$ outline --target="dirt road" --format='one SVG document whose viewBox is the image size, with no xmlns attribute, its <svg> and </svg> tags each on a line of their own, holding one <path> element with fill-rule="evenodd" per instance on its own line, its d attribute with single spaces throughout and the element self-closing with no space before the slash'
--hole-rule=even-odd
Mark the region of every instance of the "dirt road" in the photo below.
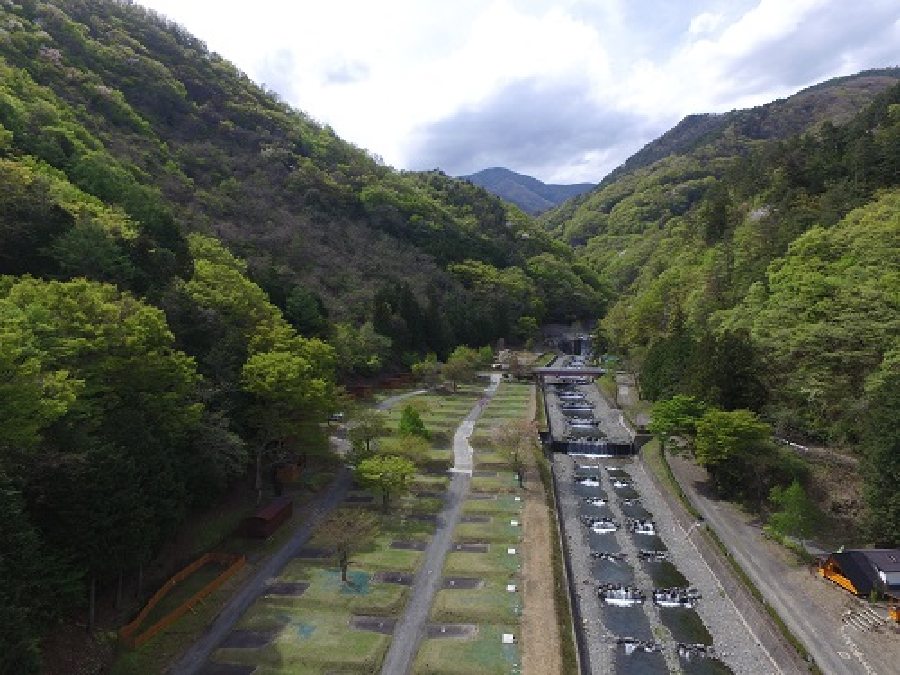
<svg viewBox="0 0 900 675">
<path fill-rule="evenodd" d="M 560 643 L 560 627 L 555 620 L 556 615 L 554 589 L 556 583 L 561 581 L 554 578 L 550 549 L 558 543 L 551 539 L 551 516 L 548 510 L 544 489 L 534 457 L 526 454 L 525 463 L 525 496 L 523 553 L 524 607 L 522 618 L 523 640 L 524 644 L 523 663 L 523 675 L 559 675 L 562 671 Z M 536 398 L 533 388 L 531 406 L 533 411 Z"/>
</svg>

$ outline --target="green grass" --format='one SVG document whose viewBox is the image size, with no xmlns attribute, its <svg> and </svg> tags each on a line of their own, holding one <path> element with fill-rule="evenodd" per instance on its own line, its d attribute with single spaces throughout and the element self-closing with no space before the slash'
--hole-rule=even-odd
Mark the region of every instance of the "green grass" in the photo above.
<svg viewBox="0 0 900 675">
<path fill-rule="evenodd" d="M 278 579 L 285 581 L 305 581 L 311 584 L 303 595 L 295 598 L 278 596 L 259 599 L 240 620 L 238 627 L 256 630 L 266 630 L 274 627 L 270 624 L 272 616 L 281 616 L 283 621 L 291 615 L 303 616 L 322 609 L 329 611 L 343 610 L 351 614 L 368 614 L 384 616 L 396 614 L 403 608 L 409 591 L 407 587 L 394 584 L 377 583 L 372 580 L 373 570 L 356 564 L 352 565 L 348 574 L 351 583 L 345 584 L 341 581 L 339 567 L 335 564 L 330 565 L 297 561 L 291 561 Z"/>
<path fill-rule="evenodd" d="M 501 493 L 516 493 L 521 491 L 515 476 L 512 472 L 504 472 L 500 471 L 497 476 L 473 476 L 471 483 L 471 490 L 478 492 Z"/>
<path fill-rule="evenodd" d="M 459 576 L 510 575 L 519 573 L 521 561 L 521 552 L 518 545 L 511 546 L 517 549 L 517 554 L 507 554 L 507 544 L 490 544 L 488 553 L 469 553 L 452 551 L 446 558 L 443 571 L 443 576 Z"/>
<path fill-rule="evenodd" d="M 411 483 L 411 491 L 440 491 L 445 490 L 449 485 L 449 477 L 440 475 L 429 475 L 417 474 Z"/>
<path fill-rule="evenodd" d="M 212 659 L 219 662 L 262 666 L 266 673 L 319 673 L 334 670 L 342 672 L 373 673 L 377 672 L 390 641 L 390 636 L 372 632 L 349 630 L 346 612 L 319 607 L 308 607 L 300 614 L 286 617 L 282 608 L 273 606 L 263 609 L 252 608 L 251 612 L 258 621 L 242 621 L 238 627 L 262 630 L 279 625 L 280 632 L 274 641 L 261 649 L 222 648 L 215 651 Z"/>
<path fill-rule="evenodd" d="M 398 538 L 392 533 L 388 532 L 380 534 L 376 539 L 374 547 L 369 551 L 353 554 L 352 559 L 356 565 L 368 569 L 382 570 L 413 571 L 417 568 L 423 554 L 419 551 L 415 551 L 389 548 L 391 541 Z M 314 538 L 310 545 L 315 547 L 316 543 Z"/>
<path fill-rule="evenodd" d="M 516 576 L 486 577 L 484 587 L 476 589 L 457 590 L 453 589 L 440 590 L 437 594 L 431 610 L 431 619 L 435 622 L 505 624 L 513 625 L 519 622 L 522 603 L 521 583 Z M 510 583 L 518 586 L 517 592 L 509 592 L 505 589 Z"/>
<path fill-rule="evenodd" d="M 523 505 L 522 501 L 515 501 L 515 495 L 509 494 L 497 496 L 497 499 L 482 500 L 472 499 L 466 500 L 463 506 L 463 514 L 468 515 L 474 515 L 517 514 L 521 512 Z"/>
<path fill-rule="evenodd" d="M 519 640 L 521 636 L 518 627 L 498 625 L 481 625 L 475 639 L 427 639 L 422 644 L 413 667 L 413 672 L 417 675 L 503 675 L 521 672 L 520 646 L 501 644 L 502 633 L 513 633 Z"/>
<path fill-rule="evenodd" d="M 507 454 L 489 450 L 478 450 L 475 454 L 474 458 L 476 467 L 485 467 L 491 470 L 495 469 L 500 470 L 506 469 L 511 470 L 512 465 Z"/>
<path fill-rule="evenodd" d="M 522 526 L 520 517 L 511 518 L 519 521 L 519 526 L 512 526 L 509 518 L 499 515 L 492 518 L 490 523 L 461 523 L 454 530 L 453 537 L 455 541 L 483 541 L 487 542 L 514 545 L 521 540 Z"/>
</svg>

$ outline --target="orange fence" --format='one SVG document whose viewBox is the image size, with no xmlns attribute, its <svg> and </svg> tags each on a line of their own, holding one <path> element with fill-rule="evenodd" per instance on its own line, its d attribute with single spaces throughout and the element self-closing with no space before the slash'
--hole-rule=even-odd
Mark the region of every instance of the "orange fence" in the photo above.
<svg viewBox="0 0 900 675">
<path fill-rule="evenodd" d="M 198 603 L 217 589 L 246 564 L 246 557 L 231 554 L 207 553 L 180 571 L 166 582 L 152 597 L 134 620 L 119 630 L 120 642 L 131 648 L 137 648 L 171 625 Z M 143 622 L 158 603 L 179 584 L 206 564 L 214 562 L 228 566 L 223 572 L 189 599 L 138 635 Z"/>
</svg>

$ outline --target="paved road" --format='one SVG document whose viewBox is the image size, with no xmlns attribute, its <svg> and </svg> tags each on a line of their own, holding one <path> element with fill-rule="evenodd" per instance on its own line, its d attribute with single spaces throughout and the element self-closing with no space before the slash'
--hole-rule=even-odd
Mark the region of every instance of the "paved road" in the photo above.
<svg viewBox="0 0 900 675">
<path fill-rule="evenodd" d="M 349 471 L 345 468 L 340 471 L 332 485 L 310 505 L 304 509 L 299 519 L 302 525 L 297 528 L 288 542 L 254 573 L 228 602 L 196 643 L 189 648 L 168 670 L 169 675 L 193 675 L 205 665 L 209 657 L 249 607 L 262 593 L 268 581 L 279 574 L 282 568 L 296 555 L 328 513 L 338 505 L 346 496 L 351 480 Z"/>
<path fill-rule="evenodd" d="M 393 407 L 397 404 L 409 398 L 426 393 L 430 390 L 425 389 L 421 389 L 396 395 L 386 398 L 380 402 L 374 407 L 378 410 L 384 411 Z"/>
<path fill-rule="evenodd" d="M 671 551 L 680 551 L 679 558 L 690 581 L 702 591 L 704 600 L 698 606 L 698 611 L 708 626 L 717 627 L 719 633 L 714 633 L 720 651 L 727 652 L 728 660 L 737 673 L 797 675 L 808 672 L 808 668 L 791 645 L 786 642 L 774 622 L 761 605 L 750 593 L 709 538 L 698 536 L 698 525 L 684 507 L 644 464 L 643 458 L 638 456 L 633 474 L 637 484 L 644 483 L 642 491 L 643 499 L 659 524 L 672 535 L 667 542 Z"/>
<path fill-rule="evenodd" d="M 671 463 L 674 474 L 694 504 L 762 594 L 794 634 L 804 645 L 822 671 L 829 674 L 870 675 L 875 671 L 857 655 L 846 651 L 847 643 L 839 618 L 826 611 L 790 582 L 795 570 L 780 559 L 770 554 L 758 528 L 748 524 L 732 504 L 715 500 L 697 489 L 697 482 L 703 472 L 690 463 L 679 458 L 672 458 Z"/>
<path fill-rule="evenodd" d="M 471 409 L 454 436 L 454 470 L 444 507 L 438 517 L 435 532 L 425 552 L 424 561 L 413 581 L 409 598 L 404 613 L 396 625 L 391 643 L 380 671 L 385 675 L 404 675 L 410 672 L 419 645 L 424 636 L 428 617 L 434 596 L 439 587 L 444 560 L 452 544 L 452 534 L 459 520 L 463 504 L 467 496 L 471 479 L 472 463 L 472 450 L 469 439 L 475 423 L 489 400 L 496 392 L 500 382 L 500 374 L 493 374 L 490 385 L 485 391 L 485 397 Z"/>
</svg>

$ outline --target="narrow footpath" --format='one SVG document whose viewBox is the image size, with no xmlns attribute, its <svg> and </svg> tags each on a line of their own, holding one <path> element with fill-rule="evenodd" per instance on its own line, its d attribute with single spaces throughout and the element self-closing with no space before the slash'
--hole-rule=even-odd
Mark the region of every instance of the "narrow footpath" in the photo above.
<svg viewBox="0 0 900 675">
<path fill-rule="evenodd" d="M 468 441 L 475 424 L 489 400 L 495 395 L 500 383 L 500 374 L 492 374 L 491 383 L 485 390 L 485 395 L 470 411 L 455 433 L 453 442 L 454 460 L 453 474 L 446 498 L 444 507 L 438 516 L 435 532 L 425 552 L 424 561 L 414 579 L 404 613 L 396 625 L 390 646 L 384 660 L 381 672 L 385 675 L 404 675 L 410 672 L 420 643 L 424 636 L 431 605 L 440 584 L 444 561 L 452 545 L 452 535 L 461 515 L 461 510 L 469 490 L 473 464 L 473 450 Z"/>
</svg>

